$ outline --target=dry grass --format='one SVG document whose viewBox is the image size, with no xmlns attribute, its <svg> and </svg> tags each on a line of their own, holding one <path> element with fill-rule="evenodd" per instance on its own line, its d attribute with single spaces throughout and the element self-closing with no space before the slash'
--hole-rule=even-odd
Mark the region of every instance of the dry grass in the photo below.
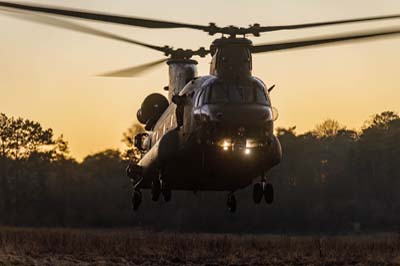
<svg viewBox="0 0 400 266">
<path fill-rule="evenodd" d="M 0 265 L 327 265 L 400 265 L 400 238 L 394 234 L 388 234 L 361 236 L 317 237 L 307 236 L 299 236 L 295 237 L 267 235 L 236 235 L 177 233 L 159 233 L 135 230 L 96 230 L 56 229 L 0 228 Z"/>
</svg>

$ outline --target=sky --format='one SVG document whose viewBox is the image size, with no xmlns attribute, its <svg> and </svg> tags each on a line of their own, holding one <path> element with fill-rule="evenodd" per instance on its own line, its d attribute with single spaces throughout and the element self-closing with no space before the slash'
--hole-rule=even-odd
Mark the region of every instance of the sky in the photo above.
<svg viewBox="0 0 400 266">
<path fill-rule="evenodd" d="M 122 79 L 95 77 L 100 73 L 136 65 L 163 58 L 158 52 L 129 44 L 19 20 L 0 15 L 0 112 L 37 121 L 47 128 L 53 128 L 56 135 L 62 134 L 69 143 L 72 155 L 79 159 L 108 148 L 122 148 L 121 135 L 131 124 L 136 122 L 136 112 L 145 96 L 154 92 L 163 92 L 162 88 L 168 83 L 167 66 L 163 65 L 137 78 Z M 276 126 L 283 127 L 296 126 L 298 134 L 311 129 L 327 118 L 332 118 L 351 129 L 357 129 L 372 115 L 387 110 L 400 111 L 400 36 L 377 41 L 254 55 L 253 60 L 253 74 L 263 80 L 269 85 L 277 84 L 271 94 L 272 102 L 280 114 Z M 105 0 L 38 0 L 18 2 L 46 4 L 126 15 L 207 25 L 211 21 L 221 26 L 228 25 L 246 26 L 255 23 L 266 25 L 293 24 L 379 15 L 400 14 L 400 0 L 302 0 L 211 0 L 195 1 L 171 0 L 167 1 Z M 80 23 L 153 44 L 195 49 L 201 46 L 207 47 L 217 36 L 209 36 L 204 32 L 187 29 L 146 29 L 101 23 L 79 21 Z M 337 33 L 394 26 L 400 27 L 400 19 L 383 22 L 363 23 L 313 29 L 269 33 L 253 39 L 254 44 Z M 210 57 L 199 59 L 199 75 L 208 75 Z"/>
</svg>

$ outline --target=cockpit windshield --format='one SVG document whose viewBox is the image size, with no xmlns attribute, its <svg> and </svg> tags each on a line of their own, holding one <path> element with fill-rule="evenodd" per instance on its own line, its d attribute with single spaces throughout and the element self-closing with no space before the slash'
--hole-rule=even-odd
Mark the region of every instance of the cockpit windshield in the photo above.
<svg viewBox="0 0 400 266">
<path fill-rule="evenodd" d="M 270 105 L 265 93 L 264 88 L 260 83 L 254 82 L 245 85 L 233 84 L 227 84 L 220 82 L 215 82 L 206 89 L 204 103 L 213 104 L 222 104 L 226 103 L 236 104 L 249 103 L 266 105 Z"/>
</svg>

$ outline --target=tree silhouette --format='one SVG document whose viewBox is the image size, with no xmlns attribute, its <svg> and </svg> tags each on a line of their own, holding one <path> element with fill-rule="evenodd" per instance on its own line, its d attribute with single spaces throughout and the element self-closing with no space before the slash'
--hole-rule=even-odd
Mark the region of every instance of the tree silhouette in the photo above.
<svg viewBox="0 0 400 266">
<path fill-rule="evenodd" d="M 313 133 L 319 138 L 331 138 L 336 136 L 340 130 L 344 130 L 345 128 L 340 125 L 338 121 L 331 119 L 327 119 L 322 123 L 317 125 L 314 130 Z"/>
<path fill-rule="evenodd" d="M 39 123 L 19 118 L 8 117 L 4 114 L 0 114 L 0 223 L 24 225 L 71 226 L 138 226 L 161 230 L 167 229 L 248 232 L 304 232 L 308 231 L 343 232 L 351 230 L 353 223 L 360 224 L 362 229 L 391 231 L 397 229 L 400 223 L 400 169 L 397 162 L 400 157 L 400 117 L 394 112 L 388 111 L 372 116 L 359 132 L 347 129 L 335 120 L 329 119 L 317 125 L 313 131 L 296 134 L 296 127 L 278 128 L 276 132 L 284 150 L 282 162 L 267 175 L 276 186 L 276 202 L 270 207 L 255 205 L 252 200 L 251 188 L 237 192 L 240 205 L 239 211 L 233 216 L 224 212 L 225 193 L 201 192 L 196 198 L 191 193 L 174 191 L 174 200 L 167 204 L 151 202 L 144 190 L 143 211 L 133 214 L 130 207 L 130 183 L 124 172 L 129 160 L 138 158 L 142 155 L 134 146 L 134 135 L 144 132 L 140 125 L 133 124 L 123 135 L 123 141 L 126 145 L 126 151 L 107 150 L 88 156 L 80 163 L 71 158 L 68 152 L 68 143 L 61 137 L 55 139 L 51 129 L 43 129 Z"/>
<path fill-rule="evenodd" d="M 135 138 L 135 136 L 146 131 L 145 130 L 140 124 L 135 123 L 134 122 L 123 134 L 122 142 L 126 145 L 126 147 L 122 155 L 123 158 L 127 160 L 138 161 L 142 155 L 141 151 L 136 148 L 134 144 Z"/>
<path fill-rule="evenodd" d="M 395 112 L 391 111 L 386 111 L 379 114 L 372 116 L 372 118 L 364 123 L 364 131 L 369 128 L 376 128 L 387 129 L 390 123 L 399 119 L 399 115 Z"/>
<path fill-rule="evenodd" d="M 5 210 L 13 215 L 17 215 L 18 210 L 20 206 L 24 206 L 25 202 L 35 198 L 38 199 L 38 195 L 43 191 L 44 185 L 44 181 L 41 172 L 45 171 L 42 167 L 37 164 L 32 165 L 33 162 L 47 162 L 51 159 L 59 159 L 67 154 L 68 148 L 67 143 L 60 138 L 57 140 L 53 140 L 53 133 L 52 129 L 45 129 L 38 123 L 27 119 L 8 117 L 4 114 L 0 114 L 0 126 L 1 166 L 0 179 L 3 208 Z"/>
</svg>

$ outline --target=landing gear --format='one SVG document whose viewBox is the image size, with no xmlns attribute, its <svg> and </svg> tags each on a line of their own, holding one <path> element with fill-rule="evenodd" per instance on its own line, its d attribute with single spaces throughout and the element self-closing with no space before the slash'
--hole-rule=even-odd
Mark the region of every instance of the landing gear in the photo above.
<svg viewBox="0 0 400 266">
<path fill-rule="evenodd" d="M 270 183 L 266 183 L 265 178 L 263 175 L 261 182 L 262 183 L 256 183 L 253 188 L 253 201 L 257 204 L 259 204 L 261 201 L 263 197 L 264 197 L 267 204 L 272 204 L 274 200 L 274 192 L 273 185 Z"/>
<path fill-rule="evenodd" d="M 170 201 L 172 197 L 172 193 L 171 190 L 166 182 L 163 182 L 161 179 L 161 192 L 164 198 L 165 203 Z"/>
<path fill-rule="evenodd" d="M 264 194 L 265 200 L 267 204 L 272 204 L 274 199 L 274 192 L 273 185 L 269 183 L 265 185 L 264 190 Z"/>
<path fill-rule="evenodd" d="M 232 192 L 228 194 L 227 203 L 228 208 L 229 212 L 234 213 L 236 210 L 237 206 L 237 202 L 234 194 Z"/>
<path fill-rule="evenodd" d="M 137 211 L 142 201 L 142 195 L 140 191 L 136 189 L 135 189 L 132 194 L 131 200 L 132 202 L 132 209 L 135 211 Z"/>
<path fill-rule="evenodd" d="M 158 176 L 151 184 L 150 191 L 151 195 L 151 199 L 156 202 L 159 200 L 161 194 L 163 197 L 165 202 L 167 202 L 171 201 L 172 195 L 171 189 L 168 183 L 164 182 L 163 179 L 162 171 L 160 169 Z M 136 181 L 138 182 L 133 182 L 133 190 L 131 198 L 132 206 L 132 208 L 135 212 L 139 207 L 142 201 L 142 194 L 139 188 L 139 184 L 141 180 Z M 128 168 L 127 172 L 132 174 L 132 168 Z"/>
<path fill-rule="evenodd" d="M 172 193 L 170 188 L 169 188 L 167 183 L 164 181 L 163 180 L 163 175 L 161 170 L 160 169 L 157 180 L 155 180 L 152 182 L 151 191 L 152 200 L 156 202 L 158 201 L 161 194 L 162 194 L 163 197 L 165 202 L 169 202 L 170 201 L 172 197 Z"/>
<path fill-rule="evenodd" d="M 172 193 L 170 189 L 166 188 L 164 188 L 163 187 L 162 192 L 165 202 L 169 202 L 170 201 L 172 197 Z"/>
<path fill-rule="evenodd" d="M 257 204 L 259 204 L 261 201 L 264 195 L 264 193 L 263 189 L 262 184 L 258 183 L 256 183 L 253 188 L 253 201 Z"/>
</svg>

